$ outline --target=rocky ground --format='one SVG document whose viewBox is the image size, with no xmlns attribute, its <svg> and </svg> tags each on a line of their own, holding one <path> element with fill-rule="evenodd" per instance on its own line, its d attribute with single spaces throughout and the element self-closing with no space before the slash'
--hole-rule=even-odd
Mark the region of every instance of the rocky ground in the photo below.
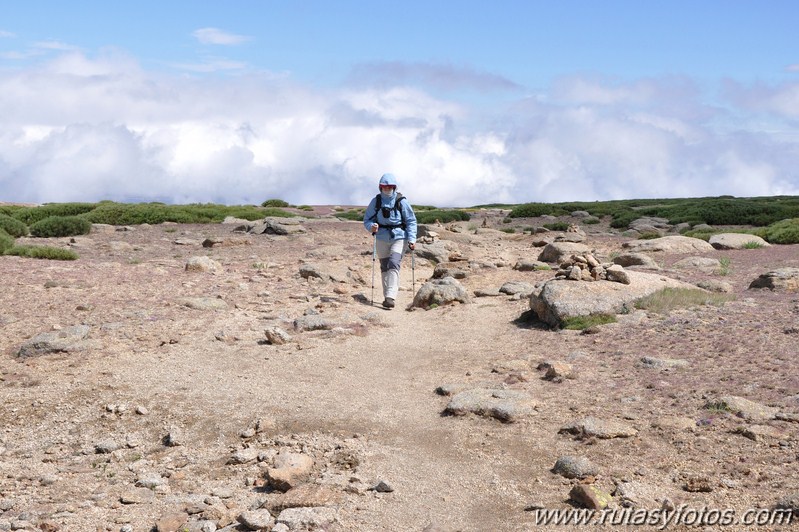
<svg viewBox="0 0 799 532">
<path fill-rule="evenodd" d="M 72 263 L 1 256 L 0 329 L 0 530 L 139 531 L 152 530 L 507 531 L 539 529 L 568 530 L 578 526 L 536 526 L 537 509 L 591 506 L 579 494 L 611 497 L 610 507 L 746 509 L 799 505 L 799 293 L 794 290 L 749 290 L 749 284 L 761 274 L 778 268 L 799 267 L 799 246 L 682 253 L 650 252 L 662 275 L 692 283 L 711 280 L 727 282 L 735 299 L 723 305 L 681 309 L 664 314 L 635 310 L 589 332 L 554 330 L 531 318 L 525 293 L 498 290 L 511 281 L 531 286 L 553 278 L 555 271 L 514 269 L 514 264 L 538 259 L 541 235 L 503 232 L 502 212 L 488 211 L 473 222 L 433 228 L 465 277 L 458 279 L 470 295 L 469 303 L 406 311 L 416 291 L 433 276 L 435 263 L 416 255 L 414 272 L 406 256 L 397 308 L 389 312 L 371 304 L 371 239 L 360 224 L 323 216 L 302 221 L 303 232 L 280 235 L 233 233 L 234 224 L 98 227 L 88 236 L 29 243 L 72 247 L 81 257 Z M 603 260 L 623 252 L 629 239 L 599 224 L 586 227 L 586 243 Z M 722 270 L 683 260 L 696 256 L 722 260 Z M 544 219 L 517 220 L 518 228 L 540 226 Z M 714 530 L 718 527 L 669 526 L 670 530 Z M 793 525 L 755 527 L 759 530 L 789 530 Z M 753 530 L 741 524 L 724 530 Z"/>
</svg>

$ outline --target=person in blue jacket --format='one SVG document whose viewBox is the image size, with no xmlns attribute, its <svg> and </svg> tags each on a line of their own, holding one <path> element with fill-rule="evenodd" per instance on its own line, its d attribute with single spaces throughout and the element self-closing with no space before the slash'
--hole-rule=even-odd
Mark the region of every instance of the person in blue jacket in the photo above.
<svg viewBox="0 0 799 532">
<path fill-rule="evenodd" d="M 364 227 L 374 236 L 377 256 L 380 260 L 380 266 L 384 298 L 382 305 L 387 309 L 394 308 L 399 285 L 399 274 L 401 261 L 406 249 L 414 250 L 417 232 L 417 220 L 409 201 L 397 192 L 397 179 L 392 173 L 386 173 L 380 178 L 379 185 L 380 193 L 371 200 L 364 214 Z"/>
</svg>

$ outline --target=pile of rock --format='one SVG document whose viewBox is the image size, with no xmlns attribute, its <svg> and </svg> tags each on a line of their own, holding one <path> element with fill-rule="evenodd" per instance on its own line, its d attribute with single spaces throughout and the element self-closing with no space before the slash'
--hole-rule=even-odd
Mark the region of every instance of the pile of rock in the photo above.
<svg viewBox="0 0 799 532">
<path fill-rule="evenodd" d="M 560 279 L 580 281 L 595 281 L 604 280 L 626 284 L 630 284 L 630 278 L 622 266 L 617 264 L 609 263 L 601 263 L 590 253 L 584 253 L 582 254 L 572 254 L 570 258 L 560 264 L 560 267 L 556 274 L 555 278 Z"/>
</svg>

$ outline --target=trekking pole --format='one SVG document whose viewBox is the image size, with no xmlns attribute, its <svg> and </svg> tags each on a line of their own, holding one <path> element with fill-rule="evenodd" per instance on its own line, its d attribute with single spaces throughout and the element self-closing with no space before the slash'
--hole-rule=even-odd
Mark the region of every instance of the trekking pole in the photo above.
<svg viewBox="0 0 799 532">
<path fill-rule="evenodd" d="M 372 273 L 371 298 L 371 306 L 374 306 L 374 295 L 375 273 L 376 249 L 376 234 L 374 233 L 372 234 L 373 238 Z"/>
<path fill-rule="evenodd" d="M 413 249 L 411 249 L 411 253 L 412 273 L 412 291 L 415 298 L 415 292 L 416 294 L 415 287 L 415 254 Z"/>
</svg>

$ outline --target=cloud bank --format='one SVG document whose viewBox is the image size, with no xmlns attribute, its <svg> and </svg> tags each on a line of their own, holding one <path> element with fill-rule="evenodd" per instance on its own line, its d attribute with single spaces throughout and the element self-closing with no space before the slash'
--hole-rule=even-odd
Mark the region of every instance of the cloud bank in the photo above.
<svg viewBox="0 0 799 532">
<path fill-rule="evenodd" d="M 415 203 L 443 206 L 466 206 L 498 202 L 594 200 L 654 197 L 690 197 L 729 194 L 740 196 L 799 194 L 799 82 L 774 86 L 744 86 L 729 80 L 720 85 L 713 104 L 689 78 L 643 79 L 628 83 L 582 77 L 565 77 L 533 95 L 524 95 L 521 88 L 501 77 L 448 66 L 387 64 L 358 67 L 343 86 L 322 89 L 301 84 L 284 75 L 246 71 L 230 77 L 172 76 L 145 70 L 134 58 L 110 49 L 93 58 L 69 48 L 47 62 L 17 70 L 0 70 L 0 201 L 49 202 L 112 200 L 257 204 L 272 197 L 298 204 L 364 204 L 375 192 L 380 174 L 393 171 L 400 179 L 400 190 Z M 503 92 L 502 107 L 457 94 L 461 90 Z M 228 45 L 219 34 L 205 33 L 203 38 Z"/>
</svg>

